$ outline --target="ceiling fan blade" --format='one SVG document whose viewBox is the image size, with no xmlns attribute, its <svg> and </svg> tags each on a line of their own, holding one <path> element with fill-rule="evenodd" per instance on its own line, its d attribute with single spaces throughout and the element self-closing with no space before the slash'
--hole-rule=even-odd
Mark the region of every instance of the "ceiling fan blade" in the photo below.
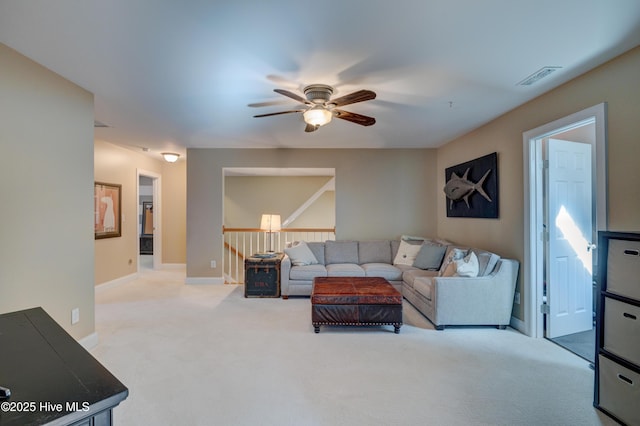
<svg viewBox="0 0 640 426">
<path fill-rule="evenodd" d="M 283 105 L 290 105 L 290 104 L 287 100 L 281 99 L 282 100 L 272 101 L 259 102 L 247 104 L 248 107 L 255 108 L 272 106 Z"/>
<path fill-rule="evenodd" d="M 287 90 L 281 89 L 274 89 L 274 93 L 275 92 L 288 97 L 297 101 L 301 103 L 307 104 L 311 103 L 302 97 L 294 93 Z"/>
<path fill-rule="evenodd" d="M 319 125 L 315 125 L 307 124 L 305 128 L 305 132 L 313 132 L 317 130 L 320 126 Z"/>
<path fill-rule="evenodd" d="M 290 111 L 285 111 L 270 113 L 256 115 L 252 116 L 255 118 L 271 116 L 286 114 L 293 113 L 303 112 L 306 110 L 288 110 Z"/>
<path fill-rule="evenodd" d="M 370 126 L 376 123 L 375 118 L 338 109 L 334 109 L 333 112 L 335 117 L 349 121 L 358 124 L 365 126 Z"/>
<path fill-rule="evenodd" d="M 376 93 L 372 91 L 368 90 L 360 90 L 350 94 L 331 100 L 327 103 L 333 104 L 336 106 L 342 106 L 359 102 L 375 99 L 376 97 Z"/>
</svg>

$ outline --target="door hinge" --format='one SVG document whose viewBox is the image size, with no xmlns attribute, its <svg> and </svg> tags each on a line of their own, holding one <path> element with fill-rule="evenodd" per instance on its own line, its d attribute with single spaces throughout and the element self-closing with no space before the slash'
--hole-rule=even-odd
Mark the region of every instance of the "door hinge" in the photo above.
<svg viewBox="0 0 640 426">
<path fill-rule="evenodd" d="M 550 314 L 550 308 L 548 304 L 543 304 L 541 305 L 540 306 L 540 310 L 542 314 Z"/>
<path fill-rule="evenodd" d="M 541 232 L 540 238 L 542 242 L 548 242 L 549 240 L 549 233 L 546 229 Z"/>
<path fill-rule="evenodd" d="M 542 160 L 541 165 L 542 169 L 549 169 L 549 161 L 548 159 L 546 160 Z"/>
</svg>

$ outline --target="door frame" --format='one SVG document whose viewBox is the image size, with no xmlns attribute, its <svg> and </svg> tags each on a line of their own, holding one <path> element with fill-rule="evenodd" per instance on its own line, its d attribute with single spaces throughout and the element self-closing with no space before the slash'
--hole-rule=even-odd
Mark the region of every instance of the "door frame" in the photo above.
<svg viewBox="0 0 640 426">
<path fill-rule="evenodd" d="M 136 201 L 138 208 L 138 219 L 142 213 L 140 202 L 140 184 L 139 186 L 140 176 L 148 177 L 152 179 L 153 215 L 154 217 L 153 250 L 153 269 L 161 269 L 162 261 L 162 220 L 161 215 L 162 211 L 161 196 L 161 175 L 155 172 L 142 169 L 137 169 Z M 140 239 L 138 235 L 137 242 L 138 261 L 140 256 Z M 137 268 L 140 273 L 140 261 Z"/>
<path fill-rule="evenodd" d="M 524 322 L 522 332 L 531 337 L 544 338 L 544 315 L 539 308 L 543 304 L 544 258 L 543 224 L 544 220 L 543 197 L 544 191 L 543 176 L 544 172 L 543 165 L 542 138 L 594 122 L 595 128 L 595 143 L 592 147 L 592 159 L 596 159 L 594 172 L 596 193 L 593 199 L 596 203 L 594 222 L 598 231 L 608 229 L 607 162 L 607 103 L 601 103 L 523 133 L 524 197 L 524 266 L 523 276 Z"/>
</svg>

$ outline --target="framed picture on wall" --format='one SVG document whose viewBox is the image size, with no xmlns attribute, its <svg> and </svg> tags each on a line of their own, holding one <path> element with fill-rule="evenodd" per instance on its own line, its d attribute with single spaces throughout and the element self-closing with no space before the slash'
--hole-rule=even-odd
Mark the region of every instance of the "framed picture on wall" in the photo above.
<svg viewBox="0 0 640 426">
<path fill-rule="evenodd" d="M 499 214 L 497 152 L 463 163 L 445 169 L 445 185 L 444 192 L 446 196 L 446 207 L 447 217 L 488 218 L 498 218 Z"/>
<path fill-rule="evenodd" d="M 99 239 L 117 237 L 121 237 L 121 185 L 98 182 L 94 182 L 94 233 L 95 239 Z"/>
</svg>

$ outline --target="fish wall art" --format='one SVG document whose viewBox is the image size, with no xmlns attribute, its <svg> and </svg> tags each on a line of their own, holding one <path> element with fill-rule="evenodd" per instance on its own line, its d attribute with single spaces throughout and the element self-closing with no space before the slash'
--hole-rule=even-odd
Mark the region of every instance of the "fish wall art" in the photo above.
<svg viewBox="0 0 640 426">
<path fill-rule="evenodd" d="M 498 182 L 497 153 L 494 153 L 445 169 L 445 185 L 443 189 L 446 196 L 447 217 L 498 218 Z"/>
</svg>

